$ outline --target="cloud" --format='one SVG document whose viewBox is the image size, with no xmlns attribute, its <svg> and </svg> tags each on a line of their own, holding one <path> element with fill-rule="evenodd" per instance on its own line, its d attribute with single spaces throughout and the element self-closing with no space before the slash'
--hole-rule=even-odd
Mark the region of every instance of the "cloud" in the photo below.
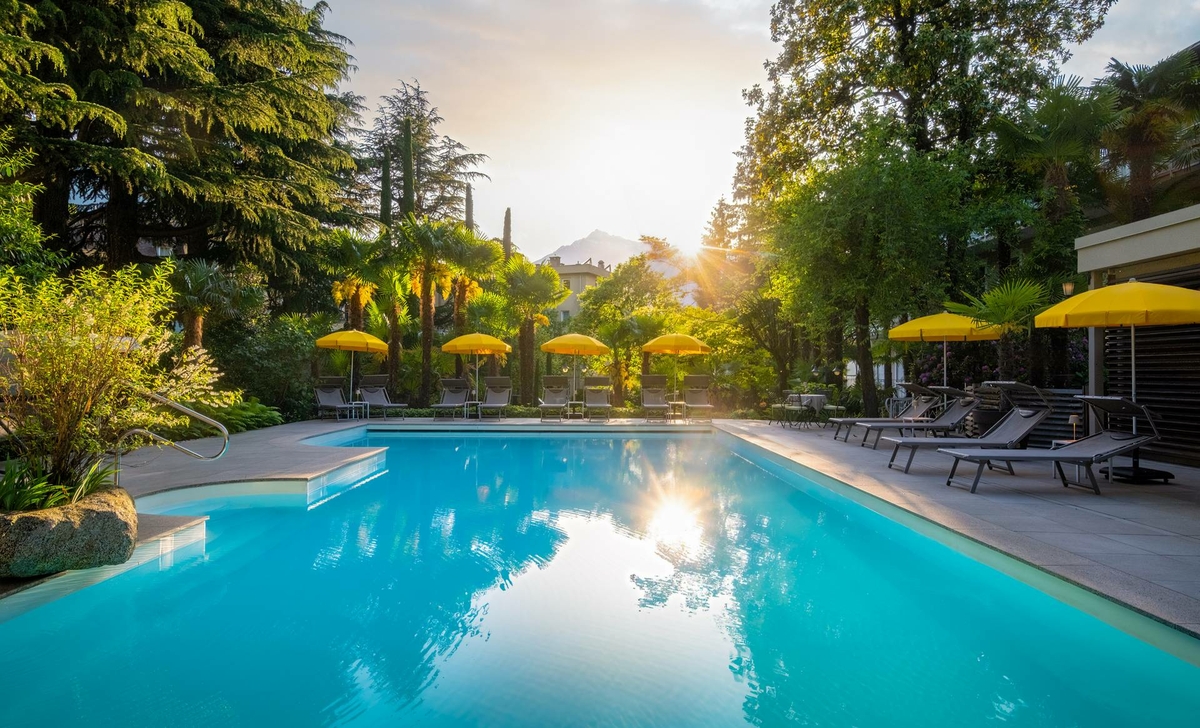
<svg viewBox="0 0 1200 728">
<path fill-rule="evenodd" d="M 1064 65 L 1064 73 L 1082 76 L 1088 82 L 1104 75 L 1106 66 L 1113 57 L 1126 63 L 1152 64 L 1200 40 L 1200 0 L 1121 0 L 1110 9 L 1103 26 L 1091 39 L 1073 49 L 1073 57 Z"/>
</svg>

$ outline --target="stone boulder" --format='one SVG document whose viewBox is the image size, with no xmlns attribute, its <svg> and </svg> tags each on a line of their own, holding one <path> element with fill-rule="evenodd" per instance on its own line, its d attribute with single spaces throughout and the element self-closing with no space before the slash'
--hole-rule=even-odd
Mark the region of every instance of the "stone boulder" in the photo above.
<svg viewBox="0 0 1200 728">
<path fill-rule="evenodd" d="M 123 488 L 110 488 L 95 492 L 70 505 L 34 511 L 14 512 L 0 512 L 0 577 L 34 577 L 63 571 L 124 563 L 132 556 L 137 539 L 137 516 L 133 500 Z"/>
</svg>

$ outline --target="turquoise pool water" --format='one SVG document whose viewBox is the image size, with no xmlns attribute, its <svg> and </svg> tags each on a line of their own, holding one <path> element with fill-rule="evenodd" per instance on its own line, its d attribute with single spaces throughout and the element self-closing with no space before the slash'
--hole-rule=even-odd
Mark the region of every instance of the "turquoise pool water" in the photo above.
<svg viewBox="0 0 1200 728">
<path fill-rule="evenodd" d="M 977 726 L 1194 726 L 1200 711 L 1200 669 L 792 474 L 782 480 L 708 436 L 566 437 L 371 434 L 365 444 L 387 447 L 386 474 L 309 510 L 263 498 L 210 500 L 176 510 L 211 512 L 207 542 L 92 586 L 0 623 L 0 725 L 123 726 L 289 725 L 554 726 Z"/>
</svg>

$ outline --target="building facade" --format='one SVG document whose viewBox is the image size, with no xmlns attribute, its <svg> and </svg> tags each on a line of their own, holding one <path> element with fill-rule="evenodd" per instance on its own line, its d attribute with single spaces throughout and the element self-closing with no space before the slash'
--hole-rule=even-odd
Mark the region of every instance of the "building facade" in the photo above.
<svg viewBox="0 0 1200 728">
<path fill-rule="evenodd" d="M 611 265 L 607 265 L 601 260 L 594 264 L 590 259 L 581 263 L 564 264 L 559 256 L 549 256 L 545 262 L 557 272 L 564 285 L 571 291 L 570 296 L 557 306 L 556 311 L 560 321 L 566 321 L 578 314 L 579 310 L 578 294 L 595 284 L 601 278 L 607 277 L 611 272 Z"/>
</svg>

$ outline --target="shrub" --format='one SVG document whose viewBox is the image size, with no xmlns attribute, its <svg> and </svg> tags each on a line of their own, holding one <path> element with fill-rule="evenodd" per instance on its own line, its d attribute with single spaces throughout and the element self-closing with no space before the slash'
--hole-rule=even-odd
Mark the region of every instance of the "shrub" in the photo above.
<svg viewBox="0 0 1200 728">
<path fill-rule="evenodd" d="M 315 408 L 312 369 L 315 350 L 314 340 L 329 331 L 329 321 L 323 316 L 308 317 L 290 314 L 271 319 L 264 317 L 247 321 L 235 320 L 221 322 L 206 334 L 205 342 L 224 375 L 223 382 L 242 391 L 251 398 L 278 409 L 285 421 L 305 420 L 313 415 Z"/>
<path fill-rule="evenodd" d="M 220 407 L 213 407 L 200 402 L 187 403 L 190 408 L 219 422 L 232 434 L 283 424 L 284 420 L 278 409 L 263 404 L 253 397 L 246 400 L 239 401 Z M 190 420 L 188 426 L 171 428 L 161 433 L 165 437 L 176 440 L 187 440 L 213 436 L 212 427 Z"/>
<path fill-rule="evenodd" d="M 218 375 L 203 350 L 194 349 L 173 360 L 169 357 L 171 289 L 167 280 L 172 268 L 166 263 L 144 277 L 133 266 L 110 274 L 98 269 L 83 270 L 65 278 L 51 276 L 31 283 L 11 273 L 0 274 L 0 324 L 4 329 L 8 356 L 0 364 L 0 395 L 17 455 L 27 467 L 24 483 L 31 488 L 44 473 L 51 485 L 66 488 L 75 498 L 84 495 L 78 490 L 99 487 L 104 481 L 95 477 L 98 463 L 115 448 L 122 434 L 132 428 L 160 429 L 181 423 L 180 417 L 140 395 L 149 391 L 177 401 L 198 401 L 217 406 L 231 398 L 212 389 Z"/>
</svg>

